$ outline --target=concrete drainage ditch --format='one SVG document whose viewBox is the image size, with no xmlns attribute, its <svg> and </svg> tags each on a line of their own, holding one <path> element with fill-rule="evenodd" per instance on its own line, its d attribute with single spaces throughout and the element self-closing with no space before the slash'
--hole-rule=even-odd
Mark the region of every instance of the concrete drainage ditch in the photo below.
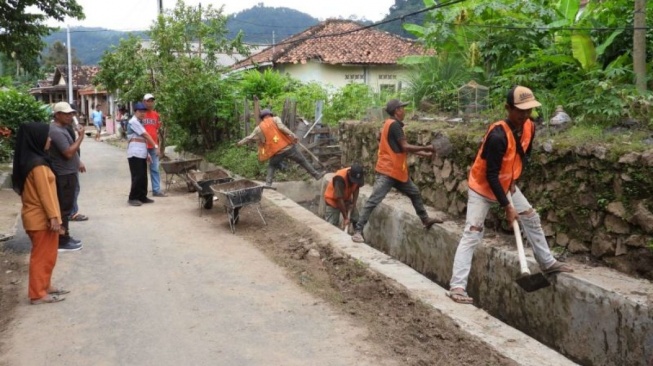
<svg viewBox="0 0 653 366">
<path fill-rule="evenodd" d="M 524 293 L 514 282 L 518 266 L 516 252 L 510 241 L 502 237 L 486 238 L 483 246 L 476 251 L 468 288 L 478 307 L 455 304 L 444 296 L 446 290 L 428 281 L 425 277 L 445 287 L 450 277 L 453 258 L 460 234 L 461 226 L 454 222 L 446 222 L 425 233 L 408 200 L 392 192 L 375 211 L 365 229 L 366 242 L 378 251 L 351 242 L 348 235 L 316 217 L 308 218 L 306 209 L 295 202 L 319 202 L 320 183 L 290 182 L 278 184 L 278 193 L 265 194 L 269 200 L 304 221 L 309 220 L 311 228 L 343 251 L 369 264 L 372 269 L 396 280 L 419 297 L 459 323 L 461 327 L 521 364 L 554 365 L 573 364 L 568 360 L 543 346 L 540 342 L 582 365 L 636 365 L 649 366 L 653 353 L 653 286 L 650 282 L 629 277 L 608 269 L 575 265 L 576 272 L 572 274 L 560 274 L 555 278 L 551 287 L 531 293 Z M 361 201 L 367 200 L 372 188 L 366 185 L 361 191 Z M 537 265 L 529 253 L 529 264 L 532 270 L 537 271 Z M 397 261 L 405 264 L 424 276 L 417 275 Z M 310 209 L 315 213 L 316 203 Z"/>
</svg>

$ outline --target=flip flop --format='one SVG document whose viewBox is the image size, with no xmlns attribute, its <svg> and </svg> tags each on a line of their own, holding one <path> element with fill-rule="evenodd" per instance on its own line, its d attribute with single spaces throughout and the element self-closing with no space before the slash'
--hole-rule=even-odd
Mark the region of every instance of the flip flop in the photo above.
<svg viewBox="0 0 653 366">
<path fill-rule="evenodd" d="M 469 297 L 466 291 L 462 290 L 464 291 L 451 291 L 447 293 L 447 296 L 451 298 L 454 302 L 461 304 L 473 304 L 473 298 Z"/>
<path fill-rule="evenodd" d="M 76 214 L 72 216 L 71 216 L 69 220 L 72 221 L 87 221 L 89 218 L 86 216 L 82 214 Z"/>
<path fill-rule="evenodd" d="M 62 301 L 66 300 L 64 299 L 66 298 L 61 296 L 55 295 L 50 295 L 50 294 L 40 299 L 32 300 L 29 302 L 33 305 L 36 305 L 54 303 Z"/>
<path fill-rule="evenodd" d="M 53 295 L 64 295 L 70 293 L 70 291 L 62 288 L 51 288 L 48 290 L 48 294 Z"/>
</svg>

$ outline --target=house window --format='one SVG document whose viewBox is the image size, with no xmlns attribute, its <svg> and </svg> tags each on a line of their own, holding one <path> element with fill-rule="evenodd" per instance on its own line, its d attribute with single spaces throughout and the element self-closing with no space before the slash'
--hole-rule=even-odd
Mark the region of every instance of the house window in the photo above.
<svg viewBox="0 0 653 366">
<path fill-rule="evenodd" d="M 345 74 L 345 80 L 364 80 L 364 74 Z"/>
<path fill-rule="evenodd" d="M 397 79 L 397 75 L 391 74 L 380 74 L 379 76 L 379 80 L 395 80 Z"/>
</svg>

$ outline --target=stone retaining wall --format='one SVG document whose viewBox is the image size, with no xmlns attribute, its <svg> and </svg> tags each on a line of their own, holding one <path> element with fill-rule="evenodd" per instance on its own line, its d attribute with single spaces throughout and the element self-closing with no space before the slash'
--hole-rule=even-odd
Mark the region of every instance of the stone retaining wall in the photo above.
<svg viewBox="0 0 653 366">
<path fill-rule="evenodd" d="M 550 245 L 557 252 L 567 251 L 589 261 L 597 260 L 622 272 L 653 280 L 653 148 L 643 152 L 623 152 L 600 145 L 589 144 L 582 146 L 560 146 L 555 139 L 537 138 L 529 165 L 518 184 L 539 212 Z M 467 195 L 467 175 L 483 134 L 483 128 L 467 128 L 463 125 L 454 126 L 443 123 L 408 122 L 405 131 L 409 144 L 428 145 L 438 130 L 449 137 L 454 147 L 453 152 L 448 158 L 432 161 L 413 156 L 409 158 L 411 177 L 420 188 L 426 203 L 457 218 L 464 218 Z M 340 142 L 343 153 L 342 158 L 344 165 L 358 160 L 366 167 L 368 183 L 373 181 L 378 145 L 377 135 L 382 123 L 343 122 L 340 127 Z M 499 208 L 490 212 L 486 225 L 498 229 L 502 224 Z"/>
</svg>

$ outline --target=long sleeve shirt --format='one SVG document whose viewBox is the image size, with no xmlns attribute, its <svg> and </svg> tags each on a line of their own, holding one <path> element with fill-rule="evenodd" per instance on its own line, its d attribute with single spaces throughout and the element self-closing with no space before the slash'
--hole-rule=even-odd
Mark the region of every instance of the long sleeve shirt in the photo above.
<svg viewBox="0 0 653 366">
<path fill-rule="evenodd" d="M 40 165 L 33 168 L 26 179 L 21 197 L 22 199 L 22 206 L 21 215 L 24 228 L 27 231 L 40 231 L 49 229 L 49 222 L 51 218 L 57 218 L 60 224 L 61 220 L 60 208 L 57 195 L 55 175 L 49 167 L 44 165 Z"/>
</svg>

